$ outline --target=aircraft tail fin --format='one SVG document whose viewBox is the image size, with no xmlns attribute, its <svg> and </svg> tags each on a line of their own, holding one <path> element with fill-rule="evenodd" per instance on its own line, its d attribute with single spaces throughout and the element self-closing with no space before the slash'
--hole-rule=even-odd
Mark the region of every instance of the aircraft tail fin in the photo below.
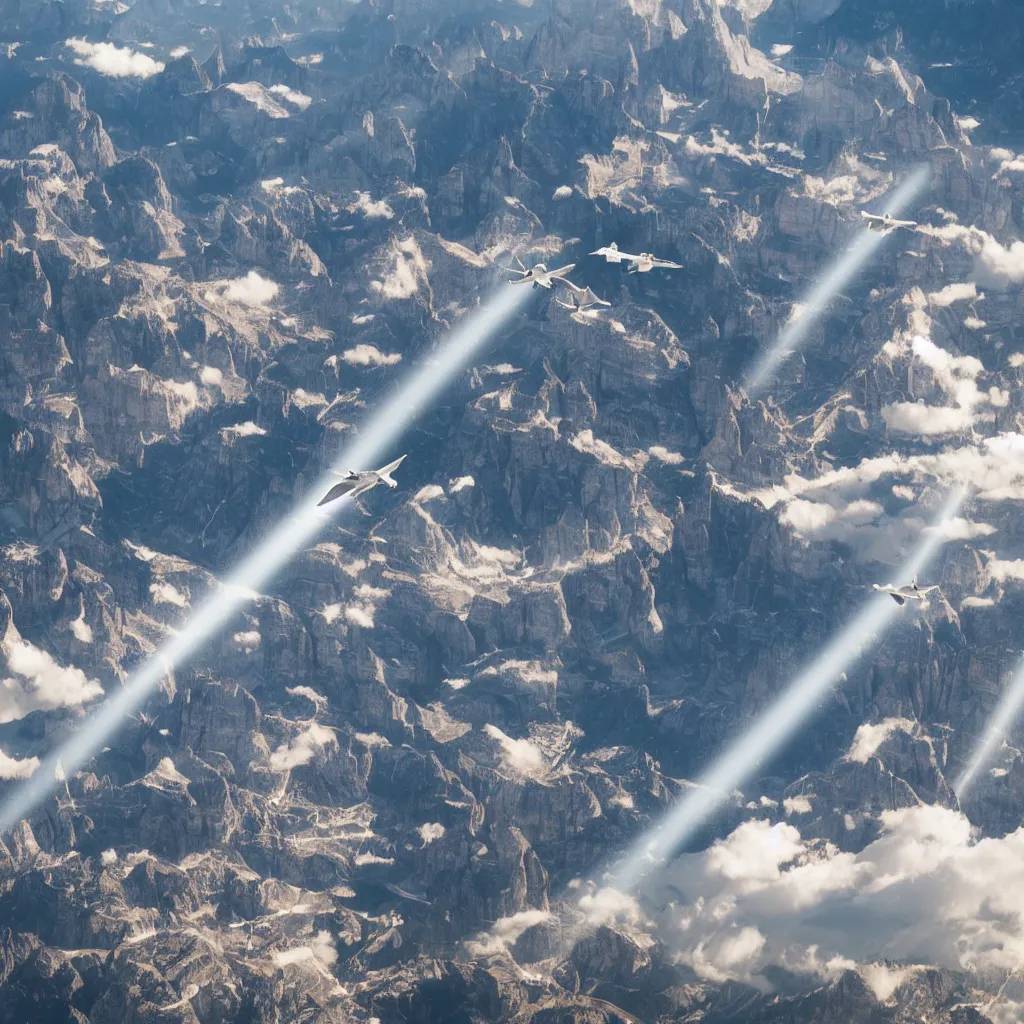
<svg viewBox="0 0 1024 1024">
<path fill-rule="evenodd" d="M 407 456 L 403 455 L 393 462 L 386 466 L 376 471 L 378 478 L 390 487 L 394 488 L 398 486 L 396 481 L 389 475 L 397 469 Z"/>
</svg>

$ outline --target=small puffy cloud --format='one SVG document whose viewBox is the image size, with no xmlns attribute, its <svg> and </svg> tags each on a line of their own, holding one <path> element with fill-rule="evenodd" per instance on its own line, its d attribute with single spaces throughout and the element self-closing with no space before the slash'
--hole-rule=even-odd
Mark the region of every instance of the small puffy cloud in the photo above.
<svg viewBox="0 0 1024 1024">
<path fill-rule="evenodd" d="M 101 852 L 101 864 L 105 867 L 112 866 L 118 862 L 118 855 L 115 849 L 108 849 Z"/>
<path fill-rule="evenodd" d="M 337 738 L 333 730 L 312 721 L 288 743 L 279 745 L 270 757 L 270 765 L 272 769 L 279 771 L 289 770 L 296 767 L 307 764 L 312 761 L 315 755 L 337 745 Z"/>
<path fill-rule="evenodd" d="M 492 724 L 486 724 L 483 730 L 486 735 L 497 742 L 501 748 L 501 760 L 504 767 L 519 776 L 539 780 L 546 778 L 549 766 L 540 748 L 529 739 L 514 739 Z"/>
<path fill-rule="evenodd" d="M 39 758 L 35 757 L 20 759 L 10 757 L 4 751 L 0 749 L 0 780 L 21 780 L 29 778 L 38 768 L 40 764 Z"/>
<path fill-rule="evenodd" d="M 497 954 L 512 944 L 529 928 L 552 919 L 552 913 L 544 910 L 530 909 L 497 920 L 488 932 L 484 933 L 467 943 L 468 950 L 474 957 L 482 957 Z"/>
<path fill-rule="evenodd" d="M 244 650 L 248 654 L 260 647 L 261 640 L 261 635 L 258 630 L 249 630 L 235 633 L 232 638 L 233 642 Z"/>
<path fill-rule="evenodd" d="M 179 591 L 171 584 L 165 581 L 161 581 L 150 584 L 149 591 L 155 604 L 167 604 L 183 608 L 187 607 L 189 603 L 187 597 Z"/>
<path fill-rule="evenodd" d="M 783 807 L 784 811 L 787 816 L 808 814 L 813 811 L 813 806 L 809 797 L 805 795 L 798 795 L 783 799 Z"/>
<path fill-rule="evenodd" d="M 430 843 L 440 839 L 445 835 L 446 830 L 444 825 L 439 823 L 427 823 L 418 827 L 417 830 L 422 840 L 424 845 L 429 845 Z"/>
<path fill-rule="evenodd" d="M 964 282 L 962 283 L 952 283 L 945 286 L 939 291 L 928 293 L 927 298 L 930 305 L 941 307 L 949 306 L 956 302 L 977 300 L 985 297 L 977 292 L 976 285 L 972 282 Z"/>
<path fill-rule="evenodd" d="M 300 110 L 305 110 L 311 105 L 312 101 L 311 97 L 282 84 L 271 86 L 269 92 L 284 99 L 288 103 Z"/>
<path fill-rule="evenodd" d="M 65 46 L 77 55 L 74 60 L 75 65 L 87 66 L 100 73 L 112 77 L 126 77 L 149 78 L 163 71 L 166 65 L 144 54 L 106 42 L 91 43 L 84 39 L 72 37 L 65 41 Z"/>
<path fill-rule="evenodd" d="M 873 757 L 879 748 L 894 732 L 901 731 L 911 735 L 916 727 L 912 720 L 904 718 L 888 718 L 878 724 L 866 723 L 859 726 L 850 748 L 845 755 L 845 760 L 864 765 Z"/>
<path fill-rule="evenodd" d="M 461 491 L 475 486 L 475 481 L 474 477 L 466 475 L 455 479 L 450 482 L 449 493 L 455 494 Z"/>
<path fill-rule="evenodd" d="M 244 276 L 237 278 L 211 282 L 213 294 L 225 301 L 252 307 L 266 307 L 275 299 L 281 287 L 276 283 L 251 270 Z"/>
<path fill-rule="evenodd" d="M 393 240 L 389 248 L 388 260 L 390 268 L 383 278 L 370 280 L 370 289 L 384 298 L 393 299 L 409 299 L 428 283 L 428 272 L 430 267 L 414 237 L 409 237 L 401 241 Z"/>
<path fill-rule="evenodd" d="M 173 60 L 177 60 L 191 52 L 190 48 L 184 45 L 180 45 L 170 50 L 168 55 Z"/>
<path fill-rule="evenodd" d="M 77 668 L 60 666 L 49 653 L 21 639 L 6 644 L 7 670 L 13 674 L 0 680 L 0 723 L 19 720 L 35 710 L 51 710 L 63 707 L 77 707 L 102 695 L 103 689 L 96 680 L 90 680 Z"/>
<path fill-rule="evenodd" d="M 370 192 L 357 192 L 357 198 L 346 207 L 349 213 L 360 213 L 367 219 L 393 219 L 394 211 L 385 200 L 373 201 Z"/>
<path fill-rule="evenodd" d="M 685 460 L 681 454 L 671 451 L 664 447 L 659 445 L 655 445 L 648 448 L 648 454 L 667 465 L 681 465 Z"/>
<path fill-rule="evenodd" d="M 200 371 L 200 379 L 202 383 L 208 386 L 217 386 L 221 384 L 223 379 L 223 375 L 222 371 L 214 367 L 208 366 L 203 366 Z"/>
<path fill-rule="evenodd" d="M 351 365 L 366 366 L 390 366 L 398 364 L 402 358 L 400 353 L 383 353 L 374 346 L 369 344 L 360 344 L 344 351 L 340 358 L 345 362 Z"/>
<path fill-rule="evenodd" d="M 346 607 L 344 613 L 347 620 L 354 625 L 366 629 L 373 629 L 375 623 L 373 606 L 351 605 Z"/>
<path fill-rule="evenodd" d="M 707 868 L 710 873 L 737 882 L 746 880 L 760 882 L 780 878 L 782 865 L 794 859 L 802 850 L 799 831 L 788 823 L 773 825 L 766 820 L 745 821 L 728 837 L 713 844 L 707 852 Z"/>
</svg>

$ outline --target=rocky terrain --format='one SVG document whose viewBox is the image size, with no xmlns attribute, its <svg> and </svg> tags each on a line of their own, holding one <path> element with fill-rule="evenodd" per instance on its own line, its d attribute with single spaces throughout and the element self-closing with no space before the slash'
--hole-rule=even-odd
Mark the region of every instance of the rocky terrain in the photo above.
<svg viewBox="0 0 1024 1024">
<path fill-rule="evenodd" d="M 952 792 L 1018 663 L 1024 599 L 1024 346 L 1016 335 L 1024 308 L 1024 143 L 1012 4 L 948 2 L 932 30 L 929 4 L 791 0 L 301 0 L 4 0 L 0 19 L 0 803 L 142 666 L 308 491 L 384 398 L 501 287 L 512 259 L 578 264 L 571 277 L 613 305 L 575 316 L 538 288 L 404 438 L 399 490 L 376 489 L 329 526 L 212 641 L 176 669 L 103 751 L 0 841 L 0 1024 L 210 1024 L 284 1022 L 674 1022 L 1009 1024 L 1024 1017 L 1024 759 L 1009 736 L 960 803 Z M 972 485 L 926 577 L 942 591 L 864 649 L 802 731 L 777 750 L 670 866 L 635 891 L 618 890 L 603 872 L 671 806 L 907 559 L 952 487 Z M 905 211 L 922 229 L 888 236 L 759 396 L 745 378 L 890 190 L 924 164 L 932 178 Z M 585 254 L 609 241 L 680 262 L 684 269 L 632 275 Z"/>
</svg>

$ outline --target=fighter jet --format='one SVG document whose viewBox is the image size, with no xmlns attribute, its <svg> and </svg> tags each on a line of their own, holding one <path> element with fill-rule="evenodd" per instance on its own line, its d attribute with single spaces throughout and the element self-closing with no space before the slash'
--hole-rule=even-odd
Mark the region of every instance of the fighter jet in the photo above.
<svg viewBox="0 0 1024 1024">
<path fill-rule="evenodd" d="M 640 257 L 619 250 L 617 243 L 613 242 L 608 246 L 602 247 L 590 253 L 591 256 L 601 256 L 605 258 L 606 262 L 619 264 L 624 261 L 630 261 L 639 260 Z"/>
<path fill-rule="evenodd" d="M 364 493 L 382 483 L 391 488 L 397 488 L 397 482 L 390 476 L 400 465 L 406 456 L 404 455 L 392 463 L 378 470 L 358 472 L 350 470 L 344 473 L 333 471 L 334 475 L 340 476 L 341 480 L 330 489 L 318 503 L 318 507 L 346 496 L 353 498 Z"/>
<path fill-rule="evenodd" d="M 547 289 L 551 289 L 555 281 L 565 281 L 565 275 L 574 269 L 575 264 L 569 264 L 549 271 L 544 263 L 538 263 L 528 270 L 516 256 L 515 258 L 521 269 L 509 268 L 510 272 L 521 275 L 518 279 L 510 280 L 510 284 L 532 283 L 533 287 L 543 287 Z"/>
<path fill-rule="evenodd" d="M 927 593 L 939 589 L 937 585 L 922 588 L 918 587 L 916 575 L 909 586 L 897 587 L 892 584 L 881 585 L 873 583 L 873 590 L 890 595 L 896 603 L 902 606 L 909 600 L 925 601 Z"/>
<path fill-rule="evenodd" d="M 624 252 L 618 249 L 617 244 L 613 242 L 610 246 L 600 248 L 589 255 L 602 255 L 609 263 L 620 263 L 625 261 L 631 263 L 628 273 L 645 273 L 655 268 L 674 269 L 682 269 L 681 265 L 672 261 L 664 260 L 657 258 L 652 254 L 642 252 L 637 255 Z"/>
<path fill-rule="evenodd" d="M 571 301 L 568 303 L 556 298 L 558 304 L 573 311 L 571 317 L 578 322 L 585 322 L 586 315 L 595 306 L 611 307 L 611 303 L 598 298 L 589 287 L 580 287 L 567 280 L 563 280 L 562 283 L 569 293 Z"/>
<path fill-rule="evenodd" d="M 913 229 L 917 227 L 917 222 L 894 219 L 888 212 L 881 215 L 872 214 L 862 210 L 860 215 L 868 221 L 867 226 L 870 230 L 881 233 L 886 233 L 898 228 Z"/>
</svg>

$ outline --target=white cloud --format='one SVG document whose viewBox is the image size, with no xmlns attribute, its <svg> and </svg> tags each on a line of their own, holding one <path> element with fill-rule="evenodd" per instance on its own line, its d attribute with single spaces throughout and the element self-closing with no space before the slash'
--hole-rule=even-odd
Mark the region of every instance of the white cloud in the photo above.
<svg viewBox="0 0 1024 1024">
<path fill-rule="evenodd" d="M 232 639 L 235 644 L 240 647 L 248 654 L 255 650 L 260 646 L 261 640 L 261 636 L 258 630 L 239 631 L 233 635 Z"/>
<path fill-rule="evenodd" d="M 481 957 L 497 954 L 512 944 L 529 928 L 552 919 L 552 913 L 544 910 L 531 909 L 519 912 L 510 916 L 498 919 L 488 932 L 484 933 L 466 944 L 472 956 Z"/>
<path fill-rule="evenodd" d="M 77 668 L 60 666 L 49 653 L 19 638 L 6 644 L 7 668 L 13 675 L 0 680 L 0 724 L 21 719 L 33 711 L 80 706 L 103 694 L 102 686 L 95 680 L 90 680 Z"/>
<path fill-rule="evenodd" d="M 170 50 L 168 55 L 173 60 L 177 60 L 191 52 L 190 48 L 184 45 L 180 45 Z"/>
<path fill-rule="evenodd" d="M 992 388 L 986 393 L 979 389 L 976 379 L 984 370 L 983 364 L 973 356 L 955 356 L 937 346 L 927 338 L 917 335 L 912 342 L 912 356 L 930 369 L 935 383 L 954 402 L 953 406 L 932 406 L 923 401 L 897 403 L 883 408 L 882 415 L 890 430 L 922 436 L 939 436 L 971 429 L 977 420 L 992 420 L 992 412 L 977 412 L 977 406 L 988 404 L 997 408 L 1005 404 L 1004 393 L 997 388 Z"/>
<path fill-rule="evenodd" d="M 189 603 L 187 597 L 179 591 L 171 584 L 165 581 L 161 581 L 150 584 L 149 589 L 150 594 L 155 604 L 169 604 L 177 607 L 186 608 Z"/>
<path fill-rule="evenodd" d="M 371 366 L 390 366 L 395 365 L 401 361 L 402 357 L 400 353 L 383 353 L 374 346 L 369 344 L 360 344 L 341 353 L 341 359 L 350 365 Z"/>
<path fill-rule="evenodd" d="M 715 981 L 736 978 L 766 987 L 765 967 L 801 965 L 825 976 L 855 965 L 880 999 L 890 994 L 917 964 L 973 972 L 977 979 L 999 981 L 1024 962 L 1024 827 L 1000 839 L 976 837 L 967 819 L 952 809 L 923 805 L 881 812 L 881 836 L 858 853 L 842 852 L 825 840 L 804 841 L 793 826 L 749 821 L 703 853 L 681 857 L 674 869 L 690 903 L 662 914 L 666 940 L 676 944 L 682 959 Z"/>
<path fill-rule="evenodd" d="M 77 55 L 74 61 L 75 65 L 88 66 L 102 74 L 113 77 L 126 77 L 149 78 L 163 71 L 166 65 L 144 54 L 106 42 L 91 43 L 84 39 L 72 37 L 65 41 L 65 45 Z"/>
<path fill-rule="evenodd" d="M 305 110 L 311 105 L 312 101 L 311 97 L 282 84 L 271 86 L 269 92 L 280 97 L 300 110 Z"/>
<path fill-rule="evenodd" d="M 659 445 L 655 445 L 648 448 L 648 454 L 668 465 L 681 465 L 685 460 L 681 454 L 671 451 L 664 447 Z"/>
<path fill-rule="evenodd" d="M 783 803 L 783 810 L 787 816 L 796 815 L 800 815 L 812 813 L 813 807 L 810 797 L 806 795 L 798 795 L 792 797 L 784 798 Z"/>
<path fill-rule="evenodd" d="M 108 849 L 101 852 L 101 864 L 106 867 L 118 863 L 118 855 L 115 849 Z"/>
<path fill-rule="evenodd" d="M 200 371 L 200 379 L 202 383 L 208 386 L 216 386 L 221 384 L 223 379 L 223 375 L 222 371 L 214 367 L 208 366 L 203 366 Z"/>
<path fill-rule="evenodd" d="M 951 223 L 936 227 L 922 224 L 918 229 L 924 234 L 937 239 L 947 245 L 956 241 L 961 242 L 975 260 L 974 272 L 980 284 L 1000 288 L 1024 281 L 1024 241 L 1016 240 L 1005 247 L 988 233 L 976 227 Z"/>
<path fill-rule="evenodd" d="M 483 730 L 486 735 L 500 744 L 502 764 L 505 768 L 522 777 L 540 780 L 546 779 L 549 766 L 540 748 L 529 739 L 514 739 L 505 734 L 502 730 L 491 724 L 486 724 Z"/>
<path fill-rule="evenodd" d="M 345 618 L 352 624 L 365 629 L 373 629 L 375 623 L 374 614 L 375 608 L 371 605 L 367 606 L 357 605 L 350 605 L 345 608 Z"/>
<path fill-rule="evenodd" d="M 985 297 L 978 294 L 975 284 L 971 282 L 952 283 L 945 286 L 939 291 L 929 293 L 926 298 L 932 306 L 946 307 L 956 302 L 977 300 Z"/>
<path fill-rule="evenodd" d="M 330 747 L 337 746 L 337 737 L 333 730 L 312 721 L 288 743 L 279 745 L 270 757 L 270 765 L 272 769 L 282 771 L 306 764 L 313 760 L 314 756 Z"/>
<path fill-rule="evenodd" d="M 427 823 L 418 827 L 417 830 L 425 846 L 433 842 L 442 838 L 446 832 L 444 825 L 437 823 Z"/>
<path fill-rule="evenodd" d="M 845 755 L 846 760 L 864 765 L 873 757 L 881 745 L 896 731 L 912 734 L 916 726 L 912 720 L 904 718 L 888 718 L 877 724 L 865 723 L 859 726 L 850 748 Z"/>
<path fill-rule="evenodd" d="M 264 277 L 255 271 L 250 271 L 245 275 L 238 278 L 210 282 L 211 290 L 206 292 L 204 297 L 208 301 L 218 297 L 225 301 L 252 307 L 267 307 L 280 292 L 280 285 Z"/>
<path fill-rule="evenodd" d="M 402 241 L 393 240 L 389 248 L 389 261 L 391 268 L 381 281 L 376 279 L 370 281 L 370 289 L 385 298 L 394 299 L 408 299 L 418 292 L 421 287 L 428 284 L 428 276 L 429 264 L 423 255 L 414 237 L 410 237 Z"/>
<path fill-rule="evenodd" d="M 450 482 L 449 493 L 455 494 L 461 491 L 475 486 L 475 478 L 467 475 L 456 478 Z"/>
<path fill-rule="evenodd" d="M 38 768 L 40 764 L 39 758 L 35 757 L 20 759 L 10 757 L 4 751 L 0 749 L 0 780 L 21 780 L 29 778 Z"/>
<path fill-rule="evenodd" d="M 393 219 L 394 211 L 385 200 L 373 201 L 370 192 L 359 192 L 356 199 L 346 208 L 349 213 L 361 212 L 366 219 Z"/>
</svg>

